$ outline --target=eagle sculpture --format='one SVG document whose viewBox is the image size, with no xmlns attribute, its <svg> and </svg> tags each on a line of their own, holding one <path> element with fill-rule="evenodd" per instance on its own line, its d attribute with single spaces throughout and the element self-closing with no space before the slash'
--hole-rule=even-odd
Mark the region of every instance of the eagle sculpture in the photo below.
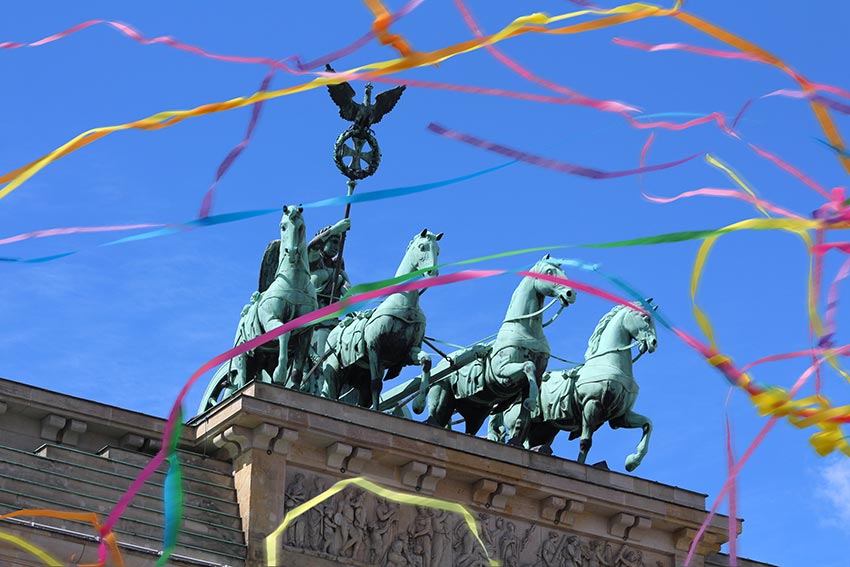
<svg viewBox="0 0 850 567">
<path fill-rule="evenodd" d="M 339 108 L 339 113 L 342 118 L 354 123 L 353 128 L 362 131 L 369 131 L 372 125 L 380 122 L 383 117 L 393 109 L 406 87 L 402 85 L 376 95 L 374 105 L 370 98 L 374 86 L 370 83 L 366 83 L 364 100 L 362 104 L 354 101 L 355 91 L 347 81 L 334 85 L 327 85 L 328 90 L 333 101 Z M 326 72 L 335 72 L 330 65 L 326 65 Z"/>
</svg>

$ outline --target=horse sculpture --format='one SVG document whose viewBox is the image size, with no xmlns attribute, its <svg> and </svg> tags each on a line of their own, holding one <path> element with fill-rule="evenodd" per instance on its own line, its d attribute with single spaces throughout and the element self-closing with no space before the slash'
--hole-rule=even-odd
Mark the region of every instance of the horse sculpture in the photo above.
<svg viewBox="0 0 850 567">
<path fill-rule="evenodd" d="M 317 309 L 316 292 L 311 280 L 307 257 L 306 231 L 301 207 L 284 206 L 280 227 L 280 239 L 270 243 L 266 249 L 260 274 L 259 290 L 252 294 L 250 303 L 243 308 L 234 343 L 237 346 L 290 321 Z M 308 358 L 312 327 L 303 328 L 281 335 L 276 343 L 267 343 L 236 357 L 219 368 L 213 377 L 201 402 L 199 413 L 205 411 L 249 382 L 255 380 L 263 380 L 282 385 L 295 386 L 300 384 L 303 369 Z"/>
<path fill-rule="evenodd" d="M 572 369 L 547 372 L 541 387 L 541 415 L 531 423 L 525 446 L 534 450 L 551 454 L 551 445 L 560 430 L 570 431 L 570 440 L 580 437 L 580 449 L 577 462 L 584 463 L 592 444 L 592 434 L 607 421 L 612 428 L 642 428 L 643 434 L 635 452 L 626 458 L 625 467 L 630 473 L 639 465 L 647 453 L 652 427 L 650 419 L 631 410 L 640 390 L 632 374 L 633 362 L 645 352 L 653 352 L 657 346 L 656 330 L 651 315 L 619 304 L 602 317 L 589 340 L 584 364 Z M 516 404 L 504 413 L 505 424 L 510 431 L 513 421 L 519 418 L 522 409 Z M 634 345 L 639 347 L 639 356 L 632 360 L 631 349 Z"/>
<path fill-rule="evenodd" d="M 526 275 L 514 292 L 504 320 L 494 342 L 488 348 L 488 354 L 452 372 L 430 386 L 427 399 L 429 412 L 427 423 L 440 427 L 448 427 L 452 415 L 456 412 L 462 415 L 465 421 L 467 434 L 476 434 L 488 415 L 493 412 L 500 412 L 515 401 L 521 401 L 521 414 L 514 422 L 516 429 L 511 438 L 523 439 L 531 416 L 539 412 L 539 381 L 547 367 L 550 351 L 548 342 L 543 332 L 543 317 L 545 296 L 560 300 L 562 309 L 575 301 L 576 294 L 570 287 Z M 557 263 L 547 255 L 529 271 L 548 276 L 564 278 L 565 274 Z M 414 412 L 420 410 L 414 402 Z"/>
<path fill-rule="evenodd" d="M 354 314 L 346 318 L 331 331 L 327 338 L 326 352 L 331 351 L 322 366 L 322 397 L 337 399 L 344 397 L 350 388 L 359 394 L 359 405 L 378 410 L 383 381 L 397 377 L 404 366 L 414 364 L 423 368 L 423 384 L 420 390 L 423 397 L 431 366 L 430 356 L 421 350 L 425 329 L 426 318 L 419 305 L 420 292 L 415 290 L 389 295 L 376 309 Z M 425 229 L 411 240 L 396 273 L 396 277 L 420 270 L 428 270 L 427 275 L 437 275 L 436 267 L 439 253 L 439 242 L 443 233 L 435 234 Z"/>
</svg>

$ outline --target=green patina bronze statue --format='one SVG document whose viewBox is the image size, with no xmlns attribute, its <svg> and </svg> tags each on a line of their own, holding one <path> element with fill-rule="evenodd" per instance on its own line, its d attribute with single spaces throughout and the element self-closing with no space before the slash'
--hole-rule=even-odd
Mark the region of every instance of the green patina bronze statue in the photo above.
<svg viewBox="0 0 850 567">
<path fill-rule="evenodd" d="M 312 282 L 316 290 L 318 307 L 324 307 L 339 300 L 350 288 L 350 281 L 345 271 L 340 249 L 341 235 L 350 229 L 351 221 L 347 218 L 320 230 L 308 245 L 308 255 Z M 329 332 L 338 324 L 338 319 L 327 319 L 314 325 L 311 346 L 311 367 L 319 364 L 324 360 L 325 346 Z M 320 372 L 312 371 L 301 384 L 301 390 L 313 394 L 320 394 Z"/>
<path fill-rule="evenodd" d="M 569 287 L 537 278 L 524 277 L 514 292 L 504 320 L 495 341 L 487 347 L 486 355 L 475 357 L 471 363 L 444 374 L 443 378 L 434 381 L 430 386 L 427 397 L 429 413 L 427 423 L 447 428 L 455 411 L 464 417 L 467 434 L 476 434 L 489 414 L 506 408 L 516 400 L 520 400 L 520 410 L 511 433 L 512 443 L 519 443 L 525 438 L 531 418 L 539 413 L 539 382 L 546 369 L 550 353 L 549 344 L 543 332 L 543 305 L 546 297 L 552 297 L 561 302 L 562 308 L 574 302 L 577 294 Z M 531 267 L 532 272 L 564 278 L 566 274 L 548 255 Z M 414 412 L 422 412 L 421 404 L 414 403 Z M 448 355 L 453 360 L 462 353 Z"/>
<path fill-rule="evenodd" d="M 345 319 L 330 332 L 325 348 L 330 352 L 322 367 L 322 397 L 334 399 L 344 398 L 351 388 L 359 395 L 359 405 L 377 410 L 383 381 L 397 377 L 404 366 L 415 364 L 423 367 L 423 377 L 420 392 L 424 396 L 431 365 L 430 356 L 421 350 L 425 329 L 426 318 L 419 305 L 419 290 L 388 295 L 375 310 L 359 313 Z M 399 276 L 436 267 L 439 255 L 439 240 L 443 237 L 425 229 L 410 241 L 396 273 Z M 426 272 L 432 276 L 437 275 L 437 269 Z"/>
<path fill-rule="evenodd" d="M 302 215 L 303 209 L 298 206 L 284 206 L 280 227 L 280 239 L 270 243 L 266 250 L 260 272 L 259 290 L 252 294 L 250 303 L 243 308 L 235 339 L 236 346 L 274 329 L 294 319 L 317 309 L 316 291 L 309 271 L 305 224 Z M 199 411 L 203 412 L 252 380 L 263 380 L 282 385 L 299 385 L 308 356 L 313 327 L 304 327 L 293 332 L 281 335 L 277 342 L 267 343 L 238 356 L 220 367 L 211 380 L 201 402 Z"/>
<path fill-rule="evenodd" d="M 647 454 L 652 427 L 650 419 L 632 411 L 639 389 L 634 379 L 631 349 L 637 345 L 639 353 L 635 360 L 646 352 L 653 353 L 657 346 L 657 336 L 652 316 L 618 304 L 601 319 L 589 340 L 584 364 L 572 369 L 547 372 L 544 376 L 540 394 L 541 415 L 532 422 L 526 438 L 518 439 L 523 445 L 536 451 L 551 454 L 551 445 L 557 433 L 562 430 L 570 432 L 570 439 L 581 438 L 578 462 L 584 463 L 592 444 L 592 434 L 607 421 L 612 428 L 641 428 L 643 433 L 635 452 L 626 458 L 625 469 L 632 472 Z M 510 431 L 523 410 L 519 404 L 515 404 L 504 413 L 505 428 Z"/>
</svg>

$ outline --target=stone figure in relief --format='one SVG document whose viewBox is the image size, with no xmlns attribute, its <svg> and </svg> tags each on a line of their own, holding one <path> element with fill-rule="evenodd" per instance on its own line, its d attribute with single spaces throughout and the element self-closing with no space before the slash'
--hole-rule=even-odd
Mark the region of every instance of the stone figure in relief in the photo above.
<svg viewBox="0 0 850 567">
<path fill-rule="evenodd" d="M 364 491 L 360 489 L 348 492 L 341 502 L 335 518 L 335 523 L 339 526 L 340 538 L 340 548 L 338 554 L 344 557 L 355 558 L 359 557 L 364 540 L 366 522 L 365 517 L 365 511 L 363 507 Z"/>
<path fill-rule="evenodd" d="M 565 567 L 582 567 L 583 565 L 581 542 L 577 536 L 572 535 L 568 536 L 562 551 L 562 555 Z"/>
<path fill-rule="evenodd" d="M 398 504 L 390 501 L 385 498 L 378 497 L 375 509 L 376 520 L 368 527 L 370 544 L 370 562 L 376 564 L 387 553 L 387 549 L 398 528 L 397 525 Z"/>
<path fill-rule="evenodd" d="M 442 567 L 445 563 L 444 558 L 448 553 L 447 547 L 451 547 L 450 524 L 452 517 L 447 511 L 434 509 L 428 509 L 431 516 L 431 523 L 433 535 L 431 554 L 432 564 L 435 567 Z"/>
<path fill-rule="evenodd" d="M 288 512 L 307 501 L 307 491 L 303 484 L 304 476 L 302 473 L 296 473 L 292 482 L 286 487 L 285 494 L 285 511 Z M 305 548 L 305 539 L 307 524 L 307 516 L 303 514 L 296 518 L 290 525 L 287 530 L 287 544 L 299 548 Z"/>
<path fill-rule="evenodd" d="M 306 513 L 307 521 L 307 541 L 309 549 L 316 551 L 321 551 L 323 543 L 323 528 L 324 508 L 327 504 L 327 500 L 312 508 Z M 310 494 L 310 499 L 326 491 L 326 482 L 319 477 L 315 477 L 313 481 L 313 488 Z"/>
<path fill-rule="evenodd" d="M 412 524 L 408 527 L 408 532 L 410 539 L 414 546 L 417 554 L 422 557 L 423 567 L 435 567 L 432 561 L 432 542 L 433 538 L 431 521 L 431 517 L 427 509 L 420 506 L 416 506 L 417 513 Z"/>
</svg>

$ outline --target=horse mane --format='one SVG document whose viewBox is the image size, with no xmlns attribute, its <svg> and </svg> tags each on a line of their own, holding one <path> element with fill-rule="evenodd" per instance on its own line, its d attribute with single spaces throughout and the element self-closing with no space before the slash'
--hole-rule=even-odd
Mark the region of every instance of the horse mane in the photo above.
<svg viewBox="0 0 850 567">
<path fill-rule="evenodd" d="M 588 341 L 588 346 L 585 355 L 585 360 L 592 356 L 597 352 L 601 339 L 603 333 L 612 319 L 621 311 L 627 307 L 623 305 L 617 305 L 601 318 Z"/>
</svg>

